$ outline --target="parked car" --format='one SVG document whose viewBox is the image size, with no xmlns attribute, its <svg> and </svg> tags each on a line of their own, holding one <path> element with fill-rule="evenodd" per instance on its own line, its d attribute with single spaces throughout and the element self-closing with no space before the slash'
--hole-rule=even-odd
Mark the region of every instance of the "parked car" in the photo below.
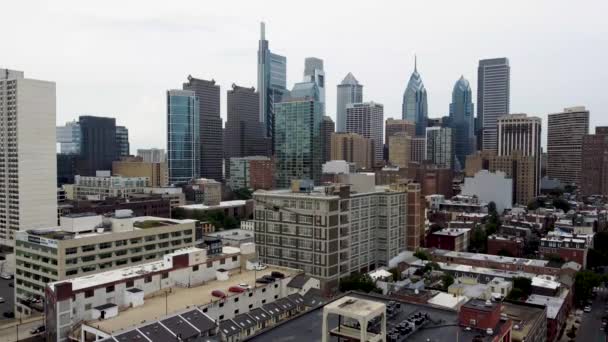
<svg viewBox="0 0 608 342">
<path fill-rule="evenodd" d="M 12 274 L 4 273 L 0 273 L 0 278 L 7 280 L 11 280 L 13 277 L 13 275 Z"/>
<path fill-rule="evenodd" d="M 585 306 L 584 308 L 584 312 L 588 313 L 591 312 L 591 306 Z"/>
<path fill-rule="evenodd" d="M 251 289 L 251 286 L 246 283 L 240 283 L 238 286 L 244 289 Z"/>
<path fill-rule="evenodd" d="M 245 289 L 239 286 L 232 286 L 227 290 L 230 292 L 237 293 L 241 293 L 245 292 Z"/>
<path fill-rule="evenodd" d="M 30 334 L 35 335 L 39 334 L 45 331 L 45 327 L 46 326 L 43 325 L 30 329 Z"/>
<path fill-rule="evenodd" d="M 225 293 L 219 290 L 213 290 L 211 293 L 212 296 L 224 299 L 225 298 L 227 297 Z"/>
<path fill-rule="evenodd" d="M 2 297 L 0 297 L 0 303 L 4 303 L 5 301 L 6 300 Z"/>
</svg>

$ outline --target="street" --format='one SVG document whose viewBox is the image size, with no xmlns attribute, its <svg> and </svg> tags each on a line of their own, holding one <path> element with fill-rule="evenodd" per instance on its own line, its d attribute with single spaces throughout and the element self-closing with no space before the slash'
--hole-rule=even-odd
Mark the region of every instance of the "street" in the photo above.
<svg viewBox="0 0 608 342">
<path fill-rule="evenodd" d="M 601 320 L 603 316 L 608 315 L 605 313 L 606 305 L 606 300 L 608 300 L 608 290 L 604 288 L 598 292 L 597 297 L 594 299 L 591 312 L 582 314 L 582 321 L 577 331 L 576 340 L 578 342 L 606 342 L 606 333 L 601 328 Z"/>
<path fill-rule="evenodd" d="M 20 342 L 32 336 L 29 332 L 30 329 L 40 326 L 42 323 L 42 319 L 28 323 L 20 324 L 18 328 L 18 336 L 17 333 L 17 329 L 15 326 L 6 328 L 4 329 L 0 329 L 0 342 L 13 342 L 17 341 L 17 335 Z M 43 341 L 43 339 L 41 334 L 38 340 Z M 34 341 L 37 339 L 28 340 L 29 341 Z"/>
<path fill-rule="evenodd" d="M 0 297 L 4 298 L 4 302 L 0 304 L 0 325 L 8 319 L 4 315 L 5 312 L 14 312 L 14 288 L 9 286 L 15 280 L 10 280 L 0 279 Z"/>
</svg>

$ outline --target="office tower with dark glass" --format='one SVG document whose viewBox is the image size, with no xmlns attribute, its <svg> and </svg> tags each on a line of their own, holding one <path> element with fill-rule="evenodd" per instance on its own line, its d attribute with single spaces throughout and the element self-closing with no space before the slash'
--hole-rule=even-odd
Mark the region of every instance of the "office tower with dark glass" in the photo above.
<svg viewBox="0 0 608 342">
<path fill-rule="evenodd" d="M 270 156 L 270 139 L 264 137 L 263 127 L 259 120 L 259 95 L 253 87 L 248 88 L 238 86 L 234 83 L 231 88 L 227 93 L 227 119 L 224 131 L 224 153 L 226 170 L 226 174 L 229 175 L 230 158 L 253 156 Z"/>
<path fill-rule="evenodd" d="M 200 106 L 198 98 L 194 91 L 180 90 L 169 90 L 167 93 L 167 158 L 169 175 L 168 180 L 170 184 L 182 184 L 200 177 L 199 169 L 200 165 L 200 139 L 199 132 L 200 126 L 199 119 L 200 117 L 199 112 Z"/>
<path fill-rule="evenodd" d="M 428 127 L 426 130 L 426 152 L 425 159 L 440 168 L 449 169 L 453 169 L 453 132 L 451 128 L 447 127 Z"/>
<path fill-rule="evenodd" d="M 323 162 L 327 162 L 327 161 L 331 160 L 331 139 L 332 135 L 335 131 L 335 124 L 333 120 L 328 116 L 324 116 L 321 125 L 322 150 L 323 152 Z"/>
<path fill-rule="evenodd" d="M 305 59 L 304 82 L 313 82 L 316 84 L 319 91 L 319 100 L 323 107 L 323 114 L 325 114 L 325 74 L 323 66 L 323 60 L 315 57 L 308 57 Z"/>
<path fill-rule="evenodd" d="M 452 102 L 450 105 L 450 116 L 449 124 L 452 129 L 454 144 L 454 168 L 457 172 L 465 168 L 466 156 L 472 154 L 476 149 L 476 143 L 474 121 L 474 106 L 472 102 L 472 92 L 468 81 L 462 75 L 454 86 L 452 94 Z"/>
<path fill-rule="evenodd" d="M 116 126 L 116 140 L 118 151 L 119 157 L 125 157 L 130 155 L 130 148 L 128 130 L 126 127 L 122 126 Z"/>
<path fill-rule="evenodd" d="M 415 68 L 410 78 L 403 96 L 402 111 L 402 119 L 414 122 L 416 126 L 416 136 L 424 136 L 426 133 L 428 114 L 427 97 L 427 93 L 420 75 L 417 70 L 417 64 L 415 60 Z"/>
<path fill-rule="evenodd" d="M 481 145 L 477 149 L 490 150 L 497 150 L 498 145 L 497 130 L 497 118 L 510 113 L 510 67 L 508 58 L 496 58 L 494 59 L 479 60 L 478 73 L 477 106 L 478 126 L 478 134 L 481 134 Z"/>
<path fill-rule="evenodd" d="M 200 154 L 199 167 L 200 177 L 211 179 L 221 182 L 223 178 L 223 173 L 222 169 L 223 161 L 223 135 L 222 120 L 220 116 L 220 86 L 216 85 L 214 80 L 209 81 L 188 76 L 188 82 L 183 84 L 183 90 L 187 90 L 194 91 L 199 103 L 199 124 Z"/>
<path fill-rule="evenodd" d="M 98 170 L 112 170 L 112 162 L 119 159 L 119 154 L 116 133 L 117 131 L 115 118 L 90 116 L 79 116 L 79 123 L 81 131 L 80 157 L 77 163 L 77 168 L 76 173 L 82 176 L 94 176 Z"/>
<path fill-rule="evenodd" d="M 56 155 L 56 90 L 55 83 L 25 78 L 23 72 L 5 69 L 0 69 L 0 245 L 15 246 L 15 232 L 22 230 L 57 226 L 57 193 L 56 182 L 57 178 Z"/>
<path fill-rule="evenodd" d="M 583 136 L 589 134 L 589 120 L 590 112 L 583 107 L 572 107 L 570 108 L 565 108 L 563 112 L 548 115 L 548 124 L 547 147 L 548 159 L 547 176 L 553 179 L 557 179 L 566 184 L 575 184 L 580 185 L 581 166 Z"/>
<path fill-rule="evenodd" d="M 276 54 L 270 52 L 268 39 L 267 41 L 265 37 L 265 25 L 262 21 L 261 26 L 261 34 L 259 42 L 258 55 L 258 65 L 257 69 L 258 73 L 257 78 L 259 98 L 259 121 L 263 124 L 265 137 L 272 139 L 271 147 L 274 148 L 273 132 L 275 111 L 274 104 L 282 101 L 283 97 L 287 95 L 286 82 L 286 57 Z"/>
<path fill-rule="evenodd" d="M 343 80 L 337 87 L 337 100 L 336 119 L 337 121 L 336 132 L 346 132 L 347 130 L 346 124 L 347 118 L 346 107 L 351 104 L 363 102 L 363 85 L 359 84 L 356 78 L 349 72 Z"/>
<path fill-rule="evenodd" d="M 292 180 L 301 179 L 310 179 L 316 183 L 320 183 L 323 155 L 321 144 L 321 124 L 323 119 L 321 103 L 314 97 L 307 96 L 290 98 L 275 105 L 276 115 L 275 130 L 276 184 L 277 188 L 289 188 Z M 297 93 L 295 85 L 291 94 Z"/>
<path fill-rule="evenodd" d="M 383 105 L 375 102 L 368 102 L 364 103 L 359 103 L 349 104 L 347 107 L 347 132 L 352 133 L 356 133 L 366 138 L 371 140 L 374 146 L 374 161 L 377 163 L 383 161 L 383 125 L 384 121 L 383 114 Z"/>
</svg>

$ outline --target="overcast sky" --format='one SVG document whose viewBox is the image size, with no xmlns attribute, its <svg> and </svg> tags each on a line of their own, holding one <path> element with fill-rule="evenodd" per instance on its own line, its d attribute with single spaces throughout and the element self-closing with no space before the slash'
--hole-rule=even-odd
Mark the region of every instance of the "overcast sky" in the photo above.
<svg viewBox="0 0 608 342">
<path fill-rule="evenodd" d="M 117 117 L 117 123 L 129 127 L 132 153 L 138 148 L 156 147 L 165 148 L 165 90 L 180 87 L 188 75 L 215 80 L 222 86 L 222 117 L 226 118 L 226 92 L 232 83 L 256 87 L 257 51 L 260 21 L 264 20 L 271 51 L 287 56 L 288 87 L 302 79 L 305 56 L 321 57 L 325 63 L 328 114 L 335 119 L 336 86 L 350 70 L 364 86 L 364 100 L 384 103 L 385 117 L 400 117 L 402 95 L 413 68 L 414 54 L 418 54 L 418 68 L 428 92 L 429 117 L 439 117 L 447 114 L 453 85 L 461 74 L 470 81 L 476 98 L 476 72 L 479 59 L 505 56 L 511 60 L 511 111 L 541 116 L 546 134 L 546 114 L 559 111 L 568 106 L 585 105 L 591 112 L 591 127 L 608 124 L 608 20 L 608 1 L 536 1 L 449 1 L 371 1 L 262 1 L 250 0 L 210 1 L 62 1 L 1 0 L 0 33 L 0 66 L 25 71 L 26 77 L 55 81 L 57 85 L 57 123 L 61 124 L 83 114 Z"/>
</svg>

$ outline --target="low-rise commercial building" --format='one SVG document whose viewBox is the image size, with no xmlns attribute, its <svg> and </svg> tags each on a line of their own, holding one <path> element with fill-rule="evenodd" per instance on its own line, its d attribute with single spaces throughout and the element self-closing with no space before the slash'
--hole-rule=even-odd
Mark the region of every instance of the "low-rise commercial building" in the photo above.
<svg viewBox="0 0 608 342">
<path fill-rule="evenodd" d="M 44 296 L 44 287 L 50 282 L 93 274 L 111 269 L 160 259 L 166 254 L 181 248 L 195 246 L 195 220 L 176 220 L 154 217 L 132 217 L 130 211 L 122 212 L 118 211 L 116 216 L 107 219 L 99 215 L 79 214 L 62 217 L 60 227 L 25 231 L 18 234 L 15 249 L 16 261 L 15 290 L 16 314 L 28 315 L 43 308 L 40 301 Z"/>
<path fill-rule="evenodd" d="M 432 233 L 427 236 L 426 245 L 427 248 L 436 248 L 455 251 L 467 251 L 470 239 L 470 229 L 466 228 L 447 228 Z"/>
<path fill-rule="evenodd" d="M 587 241 L 584 239 L 574 237 L 548 236 L 547 237 L 541 238 L 538 250 L 541 256 L 546 258 L 553 257 L 558 257 L 567 262 L 573 261 L 580 264 L 584 268 L 586 269 L 588 249 Z"/>
<path fill-rule="evenodd" d="M 128 199 L 120 198 L 109 198 L 99 201 L 87 201 L 83 200 L 69 201 L 64 201 L 59 204 L 58 209 L 58 219 L 62 216 L 66 216 L 71 214 L 94 213 L 100 215 L 104 215 L 113 213 L 117 210 L 131 210 L 134 216 L 149 216 L 170 218 L 171 214 L 171 205 L 170 200 L 159 195 L 142 195 L 140 196 L 132 196 Z"/>
<path fill-rule="evenodd" d="M 526 303 L 546 307 L 546 321 L 547 319 L 546 328 L 547 333 L 546 336 L 546 341 L 552 342 L 557 340 L 559 333 L 566 322 L 569 313 L 571 308 L 571 292 L 565 288 L 560 295 L 555 297 L 553 296 L 547 296 L 534 294 L 529 296 L 526 301 Z"/>
<path fill-rule="evenodd" d="M 542 342 L 546 341 L 547 335 L 547 310 L 545 306 L 519 302 L 512 302 L 507 300 L 502 302 L 503 308 L 502 313 L 509 319 L 513 320 L 513 327 L 511 335 L 511 342 Z"/>
<path fill-rule="evenodd" d="M 103 200 L 109 197 L 114 198 L 127 198 L 132 194 L 144 192 L 144 188 L 149 186 L 150 179 L 146 177 L 131 177 L 111 176 L 109 171 L 97 171 L 97 176 L 82 176 L 76 175 L 74 179 L 73 192 L 74 197 L 68 199 L 85 200 Z"/>
<path fill-rule="evenodd" d="M 206 236 L 219 239 L 221 240 L 223 245 L 226 246 L 240 247 L 244 243 L 254 243 L 254 234 L 253 230 L 233 229 L 229 229 L 223 231 L 208 233 Z"/>
<path fill-rule="evenodd" d="M 254 189 L 252 190 L 263 189 L 267 190 L 273 188 L 274 163 L 270 158 L 263 156 L 252 156 L 248 157 L 230 158 L 230 168 L 229 178 L 227 184 L 231 189 L 235 190 L 243 188 Z"/>
<path fill-rule="evenodd" d="M 149 179 L 149 186 L 156 187 L 163 187 L 168 185 L 168 175 L 167 164 L 164 162 L 145 162 L 142 157 L 126 157 L 119 161 L 112 161 L 112 174 L 116 176 L 129 177 L 144 177 Z"/>
<path fill-rule="evenodd" d="M 220 204 L 222 197 L 221 183 L 218 182 L 212 179 L 199 178 L 192 181 L 183 187 L 186 196 L 186 200 L 192 203 L 201 203 L 207 206 L 215 206 Z"/>
<path fill-rule="evenodd" d="M 198 215 L 206 214 L 214 212 L 220 212 L 229 217 L 233 217 L 237 219 L 250 219 L 253 213 L 253 200 L 233 200 L 231 201 L 223 201 L 216 205 L 195 204 L 185 205 L 178 207 L 179 216 L 190 218 L 194 218 Z"/>
<path fill-rule="evenodd" d="M 514 236 L 499 235 L 495 234 L 489 236 L 487 240 L 487 250 L 488 254 L 495 255 L 505 255 L 515 257 L 519 257 L 523 256 L 524 252 L 524 239 Z"/>
</svg>

